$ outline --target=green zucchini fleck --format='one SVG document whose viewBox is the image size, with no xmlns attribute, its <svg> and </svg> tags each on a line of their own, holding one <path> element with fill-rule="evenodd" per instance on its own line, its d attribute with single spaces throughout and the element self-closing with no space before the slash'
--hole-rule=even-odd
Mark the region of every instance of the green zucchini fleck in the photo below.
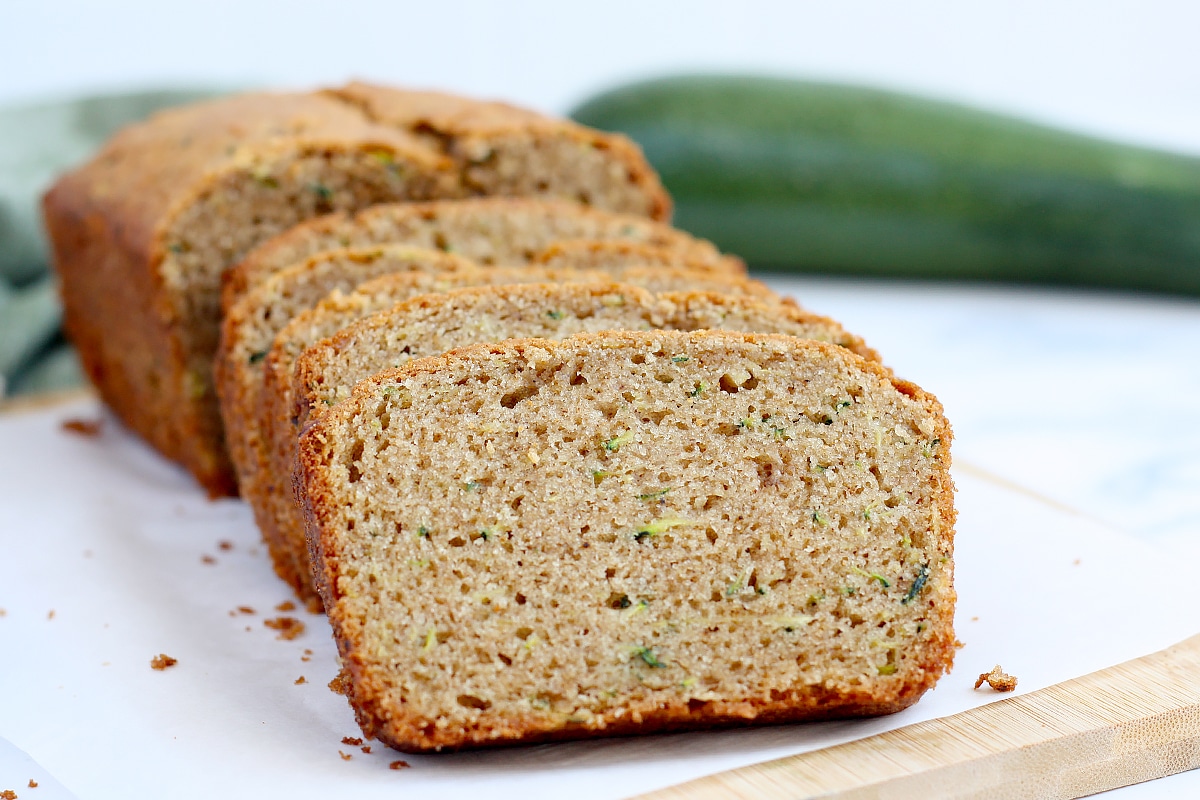
<svg viewBox="0 0 1200 800">
<path fill-rule="evenodd" d="M 266 356 L 268 352 L 267 350 L 259 350 L 250 354 L 247 360 L 249 364 L 254 365 L 260 363 Z"/>
<path fill-rule="evenodd" d="M 654 668 L 664 668 L 668 665 L 661 660 L 654 651 L 652 647 L 642 646 L 635 649 L 633 654 L 635 658 L 638 658 L 647 665 Z"/>
<path fill-rule="evenodd" d="M 913 582 L 904 598 L 901 601 L 902 604 L 907 604 L 914 600 L 922 590 L 927 582 L 929 574 L 929 567 L 926 565 L 921 565 L 918 570 Z"/>
<path fill-rule="evenodd" d="M 666 531 L 674 528 L 691 524 L 689 520 L 677 518 L 662 518 L 647 523 L 639 528 L 634 535 L 634 539 L 638 541 L 655 536 Z"/>
<path fill-rule="evenodd" d="M 609 440 L 605 441 L 603 445 L 604 449 L 610 452 L 618 452 L 622 446 L 629 443 L 634 440 L 635 436 L 634 431 L 627 431 Z"/>
</svg>

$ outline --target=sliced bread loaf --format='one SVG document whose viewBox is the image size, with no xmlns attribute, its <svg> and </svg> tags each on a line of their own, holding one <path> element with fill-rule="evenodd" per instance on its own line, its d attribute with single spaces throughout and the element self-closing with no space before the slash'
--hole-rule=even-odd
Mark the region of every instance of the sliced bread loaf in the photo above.
<svg viewBox="0 0 1200 800">
<path fill-rule="evenodd" d="M 785 302 L 760 282 L 736 276 L 666 267 L 612 267 L 607 271 L 564 268 L 488 268 L 438 273 L 400 272 L 367 281 L 350 294 L 335 292 L 309 311 L 295 315 L 277 335 L 265 359 L 258 404 L 239 412 L 240 421 L 227 423 L 227 431 L 240 431 L 259 440 L 256 465 L 246 471 L 241 491 L 254 510 L 255 517 L 268 544 L 278 574 L 288 581 L 304 601 L 317 602 L 308 572 L 299 520 L 294 508 L 290 483 L 296 428 L 290 421 L 293 410 L 292 376 L 296 359 L 310 346 L 371 315 L 388 310 L 411 297 L 469 286 L 539 283 L 610 282 L 614 279 L 655 292 L 674 291 L 697 291 L 749 296 L 767 302 Z M 277 519 L 292 531 L 293 544 L 288 545 Z M 272 277 L 263 287 L 288 274 L 291 268 Z"/>
<path fill-rule="evenodd" d="M 787 336 L 650 331 L 592 333 L 560 341 L 528 340 L 470 347 L 374 376 L 308 428 L 300 440 L 297 479 L 320 591 L 333 628 L 352 704 L 364 733 L 406 751 L 882 714 L 909 706 L 949 668 L 954 654 L 953 505 L 949 448 L 951 431 L 935 398 L 846 349 Z"/>
<path fill-rule="evenodd" d="M 294 464 L 296 437 L 304 425 L 350 395 L 353 385 L 374 373 L 419 358 L 475 343 L 527 337 L 558 339 L 585 331 L 656 329 L 693 330 L 704 328 L 782 333 L 838 344 L 877 360 L 876 353 L 832 320 L 779 303 L 765 304 L 744 296 L 691 292 L 655 294 L 626 284 L 579 284 L 485 287 L 417 297 L 354 324 L 307 349 L 297 360 L 292 381 L 290 409 L 277 407 L 270 421 L 273 473 L 282 474 Z M 294 503 L 277 502 L 276 535 L 289 544 L 302 579 L 310 574 L 302 518 Z M 716 387 L 698 387 L 698 394 Z"/>
<path fill-rule="evenodd" d="M 312 220 L 260 245 L 224 276 L 222 305 L 228 310 L 245 291 L 272 273 L 325 250 L 347 247 L 367 247 L 387 243 L 403 243 L 453 252 L 484 265 L 525 264 L 556 243 L 566 240 L 625 240 L 667 247 L 695 262 L 711 264 L 716 268 L 745 273 L 745 265 L 735 257 L 721 255 L 713 245 L 662 223 L 632 215 L 611 213 L 561 201 L 499 198 L 477 198 L 472 200 L 382 205 L 353 215 L 335 214 Z"/>
<path fill-rule="evenodd" d="M 94 384 L 120 417 L 166 455 L 183 463 L 215 495 L 233 490 L 210 372 L 218 337 L 221 274 L 262 241 L 318 214 L 355 211 L 376 203 L 470 196 L 493 190 L 585 201 L 618 212 L 666 219 L 670 202 L 640 153 L 627 139 L 495 104 L 355 85 L 324 93 L 240 95 L 162 112 L 117 134 L 91 162 L 61 178 L 44 198 L 43 211 L 64 300 L 66 327 Z M 516 163 L 527 171 L 516 181 L 502 171 Z M 569 141 L 581 157 L 575 162 L 565 157 Z M 542 151 L 558 154 L 551 162 L 536 156 Z M 498 158 L 481 156 L 491 142 Z M 463 160 L 463 147 L 482 158 Z M 412 108 L 404 121 L 398 110 Z M 374 114 L 377 105 L 391 111 Z"/>
</svg>

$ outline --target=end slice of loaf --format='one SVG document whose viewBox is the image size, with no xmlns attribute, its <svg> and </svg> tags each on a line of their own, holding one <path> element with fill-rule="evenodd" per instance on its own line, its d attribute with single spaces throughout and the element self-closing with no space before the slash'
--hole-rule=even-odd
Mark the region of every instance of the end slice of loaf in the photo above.
<svg viewBox="0 0 1200 800">
<path fill-rule="evenodd" d="M 353 215 L 335 214 L 300 225 L 256 248 L 224 277 L 222 305 L 228 310 L 244 292 L 273 273 L 322 251 L 346 247 L 366 247 L 388 243 L 401 243 L 450 251 L 485 265 L 527 264 L 553 244 L 566 240 L 605 240 L 620 239 L 667 247 L 690 259 L 730 271 L 745 272 L 744 264 L 736 258 L 721 255 L 712 244 L 659 222 L 633 215 L 607 212 L 562 201 L 504 198 L 480 198 L 468 200 L 380 205 Z"/>
<path fill-rule="evenodd" d="M 652 331 L 590 333 L 555 342 L 528 340 L 470 347 L 373 376 L 310 427 L 300 440 L 297 479 L 321 591 L 350 687 L 349 698 L 364 733 L 406 751 L 882 714 L 908 707 L 949 668 L 954 655 L 953 508 L 948 425 L 935 398 L 844 348 L 785 336 Z"/>
<path fill-rule="evenodd" d="M 658 329 L 693 330 L 707 328 L 782 333 L 835 343 L 877 360 L 876 353 L 834 321 L 781 303 L 766 304 L 744 296 L 693 292 L 654 294 L 627 284 L 544 285 L 473 288 L 417 297 L 354 324 L 305 350 L 296 360 L 290 393 L 291 407 L 277 405 L 270 421 L 273 473 L 282 474 L 294 464 L 296 437 L 304 424 L 348 397 L 355 384 L 374 373 L 417 359 L 476 343 L 528 337 L 559 339 L 586 331 Z M 301 576 L 311 574 L 301 515 L 295 504 L 281 499 L 276 504 L 275 535 L 289 543 Z M 693 387 L 697 392 L 714 391 L 716 387 Z"/>
</svg>

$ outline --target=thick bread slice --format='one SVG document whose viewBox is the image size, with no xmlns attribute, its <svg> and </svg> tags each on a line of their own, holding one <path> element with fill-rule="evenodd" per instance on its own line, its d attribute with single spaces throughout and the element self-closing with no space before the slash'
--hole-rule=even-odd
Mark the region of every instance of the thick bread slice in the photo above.
<svg viewBox="0 0 1200 800">
<path fill-rule="evenodd" d="M 633 213 L 659 220 L 670 220 L 671 201 L 637 145 L 621 134 L 605 133 L 563 119 L 551 118 L 498 102 L 480 102 L 434 92 L 404 91 L 361 83 L 353 83 L 331 94 L 360 108 L 368 118 L 424 136 L 454 161 L 465 189 L 476 194 L 494 196 L 545 196 L 569 198 L 590 206 Z"/>
<path fill-rule="evenodd" d="M 383 205 L 352 215 L 336 214 L 300 225 L 255 249 L 224 277 L 222 307 L 228 309 L 246 290 L 274 272 L 301 261 L 317 252 L 344 247 L 365 247 L 387 243 L 404 243 L 436 249 L 453 249 L 454 253 L 486 265 L 525 264 L 554 243 L 574 239 L 602 240 L 620 239 L 668 247 L 694 261 L 713 264 L 716 268 L 745 273 L 744 264 L 736 258 L 721 255 L 711 243 L 643 217 L 606 212 L 563 201 L 499 198 L 478 198 L 473 200 Z"/>
<path fill-rule="evenodd" d="M 785 336 L 651 331 L 593 333 L 560 341 L 528 340 L 470 347 L 373 376 L 301 437 L 297 476 L 321 592 L 349 683 L 349 698 L 364 733 L 406 751 L 881 714 L 910 706 L 950 667 L 954 655 L 953 488 L 949 472 L 951 431 L 935 398 L 844 348 Z"/>
<path fill-rule="evenodd" d="M 318 601 L 309 578 L 301 531 L 293 504 L 290 484 L 296 429 L 289 420 L 293 411 L 292 376 L 296 359 L 305 349 L 370 315 L 384 311 L 414 296 L 469 286 L 539 283 L 610 282 L 614 279 L 655 292 L 672 291 L 700 291 L 752 296 L 765 302 L 785 302 L 759 281 L 731 275 L 666 267 L 620 267 L 615 263 L 607 270 L 562 268 L 498 267 L 438 273 L 400 272 L 365 282 L 349 295 L 335 292 L 310 310 L 296 315 L 278 332 L 266 357 L 262 361 L 257 404 L 235 412 L 239 419 L 227 421 L 227 431 L 237 431 L 256 439 L 257 463 L 244 473 L 242 495 L 249 502 L 272 555 L 277 573 L 293 586 L 300 598 L 313 605 Z M 288 546 L 276 520 L 293 520 L 287 526 L 294 530 L 295 547 Z M 245 299 L 298 269 L 290 267 L 249 292 Z M 231 451 L 238 453 L 235 441 L 230 441 Z M 271 322 L 279 321 L 273 310 Z"/>
<path fill-rule="evenodd" d="M 744 296 L 693 292 L 654 294 L 624 283 L 485 287 L 418 297 L 365 319 L 308 348 L 296 361 L 291 391 L 292 407 L 275 411 L 270 423 L 273 472 L 283 472 L 294 463 L 296 438 L 303 425 L 349 395 L 355 383 L 376 372 L 473 343 L 534 336 L 557 340 L 583 331 L 655 329 L 695 330 L 705 328 L 782 333 L 837 343 L 877 361 L 876 353 L 832 320 L 780 303 L 765 304 Z M 277 502 L 276 535 L 290 544 L 299 576 L 310 575 L 302 518 L 294 503 Z"/>
</svg>

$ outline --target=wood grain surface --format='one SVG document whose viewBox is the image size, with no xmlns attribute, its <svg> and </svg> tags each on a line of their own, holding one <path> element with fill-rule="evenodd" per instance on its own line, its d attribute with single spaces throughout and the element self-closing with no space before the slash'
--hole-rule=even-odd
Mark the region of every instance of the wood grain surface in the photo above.
<svg viewBox="0 0 1200 800">
<path fill-rule="evenodd" d="M 815 798 L 900 800 L 942 798 L 1027 798 L 1068 800 L 1200 767 L 1200 636 L 1195 636 L 1168 649 L 1078 678 L 937 720 L 931 720 L 845 744 L 720 773 L 642 796 L 659 800 L 750 798 L 757 800 Z"/>
</svg>

